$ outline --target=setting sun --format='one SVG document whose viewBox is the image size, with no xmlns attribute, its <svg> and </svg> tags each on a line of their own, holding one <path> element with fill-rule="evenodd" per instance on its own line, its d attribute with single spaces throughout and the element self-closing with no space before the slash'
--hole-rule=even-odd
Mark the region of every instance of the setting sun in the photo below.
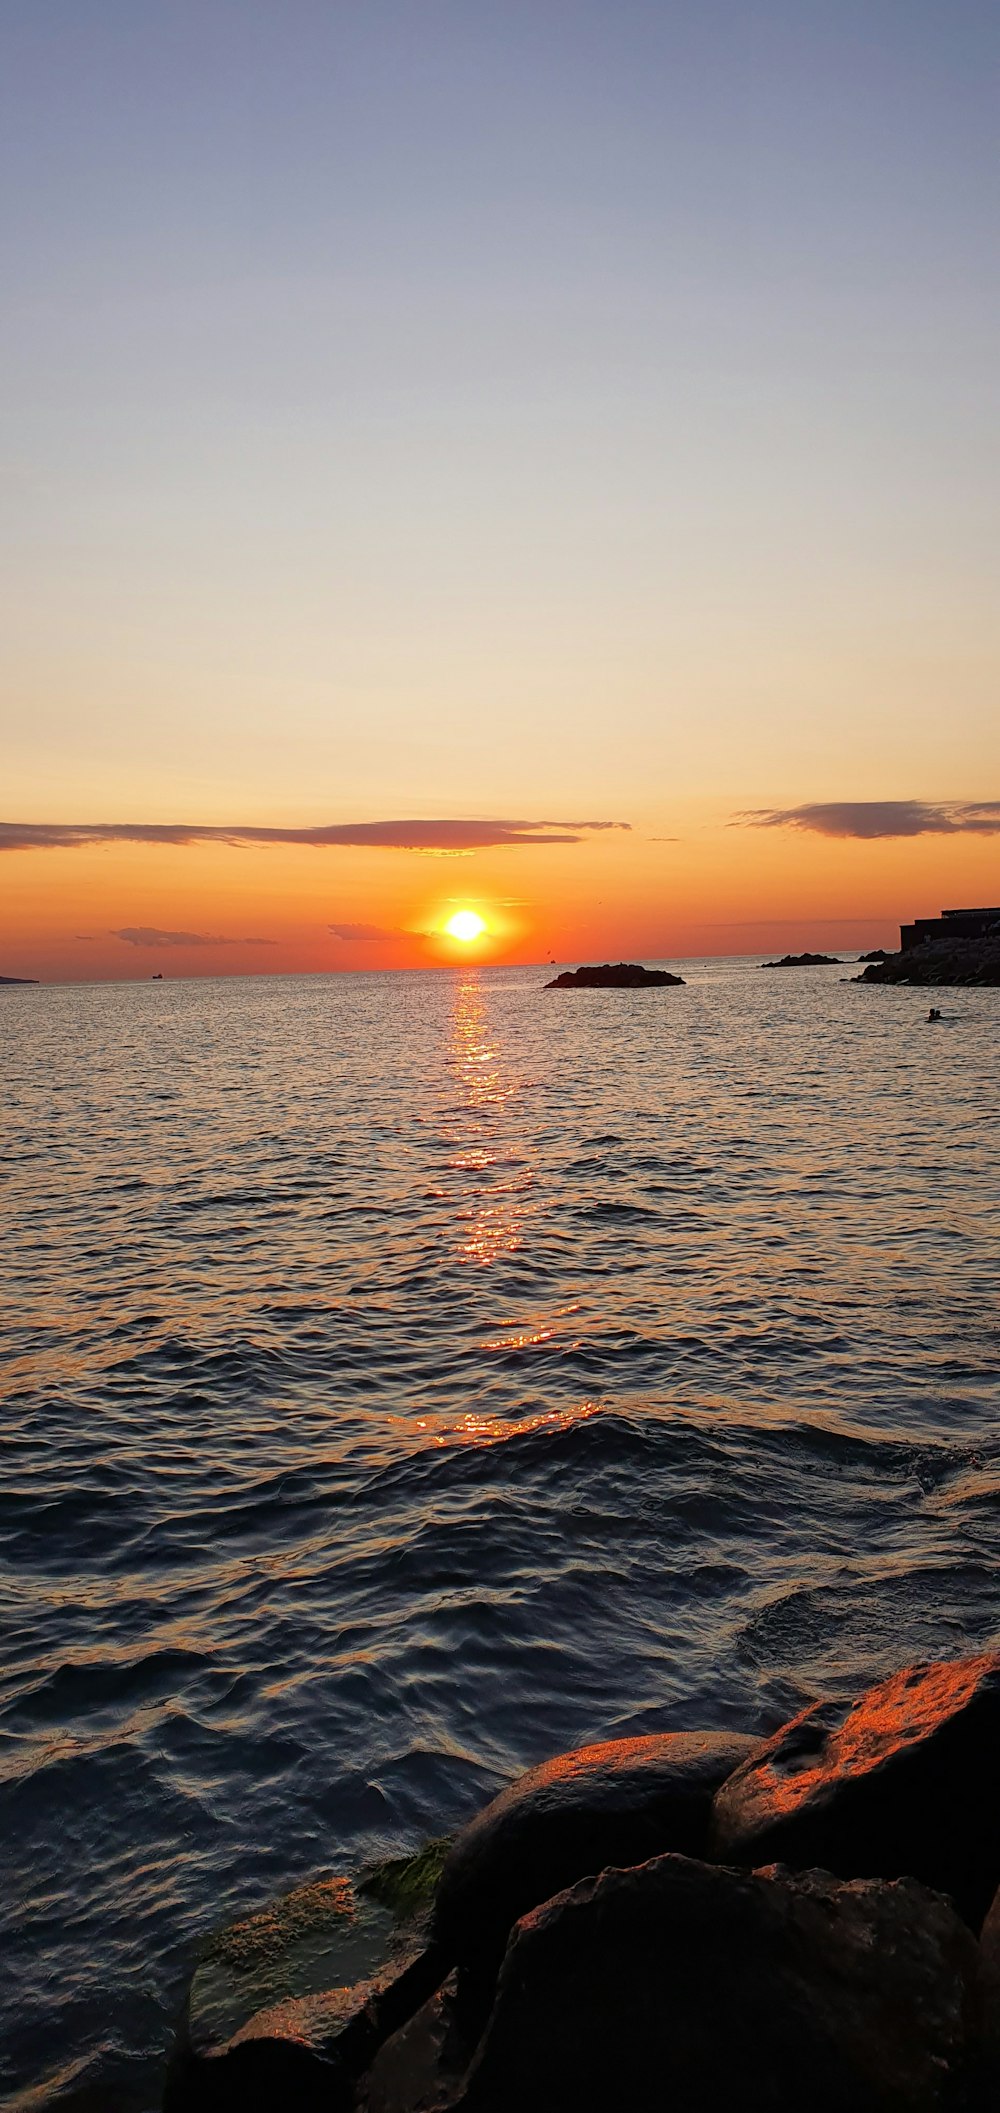
<svg viewBox="0 0 1000 2113">
<path fill-rule="evenodd" d="M 448 921 L 445 928 L 450 936 L 464 942 L 474 941 L 487 929 L 485 921 L 477 912 L 467 909 L 455 912 Z"/>
</svg>

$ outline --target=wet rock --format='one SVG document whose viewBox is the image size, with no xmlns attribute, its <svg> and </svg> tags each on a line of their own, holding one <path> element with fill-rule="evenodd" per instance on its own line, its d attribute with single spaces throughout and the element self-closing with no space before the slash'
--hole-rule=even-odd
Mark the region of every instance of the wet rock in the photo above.
<svg viewBox="0 0 1000 2113">
<path fill-rule="evenodd" d="M 243 2113 L 249 2103 L 267 2113 L 292 2104 L 303 2113 L 347 2113 L 352 2099 L 349 2075 L 329 2047 L 348 2018 L 321 1995 L 294 1999 L 255 2015 L 229 2041 L 208 2045 L 181 2032 L 171 2056 L 163 2102 L 164 2113 Z M 350 1991 L 338 1992 L 347 2000 Z"/>
<path fill-rule="evenodd" d="M 428 1870 L 439 1866 L 444 1845 L 432 1844 L 419 1858 L 398 1860 L 378 1867 L 356 1885 L 345 1878 L 325 1878 L 281 1896 L 259 1912 L 210 1937 L 194 1974 L 169 2066 L 163 2113 L 223 2113 L 251 2101 L 264 2112 L 294 2103 L 298 2113 L 315 2105 L 331 2113 L 351 2103 L 353 2081 L 367 2066 L 379 2046 L 440 1984 L 447 1967 L 425 1944 L 421 1910 L 426 1905 Z"/>
<path fill-rule="evenodd" d="M 387 2040 L 359 2085 L 353 2113 L 436 2113 L 450 2103 L 460 2086 L 468 2060 L 455 2036 L 451 2014 L 451 1987 L 449 1983 Z"/>
<path fill-rule="evenodd" d="M 459 2009 L 468 2030 L 475 2030 L 485 2017 L 510 1929 L 521 1915 L 577 1880 L 612 1864 L 636 1864 L 669 1849 L 696 1856 L 704 1853 L 714 1793 L 735 1768 L 759 1749 L 761 1741 L 733 1732 L 663 1734 L 605 1742 L 563 1754 L 524 1774 L 488 1805 L 457 1838 L 443 1867 L 432 1924 L 434 1939 L 459 1966 Z"/>
<path fill-rule="evenodd" d="M 939 2113 L 968 2104 L 976 1946 L 947 1903 L 911 1880 L 842 1882 L 824 1873 L 742 1872 L 666 1855 L 634 1870 L 605 1870 L 521 1919 L 508 1947 L 489 2024 L 456 2105 L 465 2113 L 546 2113 L 565 2107 L 579 2113 L 668 2108 L 687 2113 L 783 2113 L 802 2105 L 818 2113 Z"/>
<path fill-rule="evenodd" d="M 683 986 L 684 978 L 663 970 L 649 969 L 638 964 L 623 963 L 584 966 L 575 971 L 564 971 L 545 985 L 545 989 L 586 988 L 637 988 L 651 986 Z"/>
<path fill-rule="evenodd" d="M 751 1866 L 780 1860 L 799 1870 L 817 1865 L 846 1877 L 911 1875 L 951 1897 L 969 1926 L 979 1929 L 1000 1879 L 1000 1652 L 906 1668 L 867 1691 L 851 1706 L 820 1704 L 802 1712 L 734 1773 L 715 1796 L 710 1852 L 721 1860 Z"/>
</svg>

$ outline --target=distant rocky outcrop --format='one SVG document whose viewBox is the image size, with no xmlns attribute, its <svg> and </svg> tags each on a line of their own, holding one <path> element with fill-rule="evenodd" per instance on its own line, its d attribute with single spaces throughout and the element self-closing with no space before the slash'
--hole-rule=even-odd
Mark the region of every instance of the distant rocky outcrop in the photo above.
<svg viewBox="0 0 1000 2113">
<path fill-rule="evenodd" d="M 407 2113 L 599 2113 L 659 2105 L 703 2113 L 739 2106 L 750 2112 L 985 2113 L 1000 2101 L 1000 1651 L 902 1668 L 850 1702 L 814 1704 L 766 1740 L 734 1732 L 653 1735 L 583 1748 L 527 1772 L 492 1801 L 455 1839 L 360 1879 L 322 1879 L 210 1939 L 197 1966 L 170 2070 L 168 2113 Z"/>
<path fill-rule="evenodd" d="M 859 964 L 881 961 L 888 957 L 889 950 L 882 947 L 877 947 L 858 956 Z"/>
<path fill-rule="evenodd" d="M 862 983 L 913 985 L 919 987 L 1000 987 L 1000 937 L 990 934 L 982 938 L 934 938 L 887 955 L 881 961 L 872 961 L 855 981 Z"/>
<path fill-rule="evenodd" d="M 38 979 L 23 978 L 0 975 L 0 986 L 25 986 L 29 985 L 37 987 L 38 983 Z"/>
<path fill-rule="evenodd" d="M 615 964 L 584 966 L 575 971 L 564 971 L 545 985 L 545 989 L 586 988 L 638 988 L 650 986 L 684 985 L 684 978 L 662 970 L 646 968 L 638 964 L 622 962 Z"/>
<path fill-rule="evenodd" d="M 805 952 L 795 955 L 789 954 L 777 960 L 765 962 L 760 965 L 765 969 L 840 965 L 840 958 L 813 952 Z"/>
</svg>

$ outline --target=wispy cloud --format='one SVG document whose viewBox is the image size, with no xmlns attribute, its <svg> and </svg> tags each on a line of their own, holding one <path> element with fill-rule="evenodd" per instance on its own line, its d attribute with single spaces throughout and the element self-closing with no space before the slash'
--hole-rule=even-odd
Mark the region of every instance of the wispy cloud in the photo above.
<svg viewBox="0 0 1000 2113">
<path fill-rule="evenodd" d="M 234 824 L 110 822 L 92 823 L 0 823 L 0 851 L 70 849 L 119 842 L 164 844 L 182 847 L 200 843 L 219 843 L 231 846 L 293 844 L 322 848 L 344 846 L 452 853 L 505 846 L 574 844 L 591 832 L 629 829 L 628 822 L 440 819 L 436 820 L 394 820 L 288 828 Z"/>
<path fill-rule="evenodd" d="M 133 946 L 143 948 L 191 948 L 229 946 L 270 947 L 277 943 L 273 940 L 253 937 L 243 938 L 231 938 L 226 936 L 167 930 L 146 926 L 113 929 L 109 935 Z"/>
<path fill-rule="evenodd" d="M 830 803 L 812 803 L 785 809 L 764 809 L 747 811 L 734 818 L 735 824 L 763 828 L 793 828 L 832 837 L 864 839 L 912 837 L 927 834 L 951 834 L 966 833 L 990 835 L 1000 833 L 1000 801 L 952 801 L 886 800 Z"/>
<path fill-rule="evenodd" d="M 390 941 L 402 936 L 398 929 L 380 927 L 372 924 L 362 923 L 331 923 L 328 928 L 332 935 L 344 942 L 377 942 Z"/>
</svg>

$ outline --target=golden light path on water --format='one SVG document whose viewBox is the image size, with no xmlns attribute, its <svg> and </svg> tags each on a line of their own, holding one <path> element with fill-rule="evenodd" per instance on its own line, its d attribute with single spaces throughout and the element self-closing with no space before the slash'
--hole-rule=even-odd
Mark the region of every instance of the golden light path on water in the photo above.
<svg viewBox="0 0 1000 2113">
<path fill-rule="evenodd" d="M 460 1252 L 465 1260 L 487 1266 L 521 1247 L 537 1205 L 535 1176 L 524 1153 L 511 1154 L 509 1138 L 504 1149 L 496 1144 L 498 1123 L 522 1092 L 522 1083 L 505 1060 L 498 1040 L 489 1030 L 480 979 L 474 971 L 456 983 L 448 1066 L 457 1088 L 457 1105 L 450 1124 L 456 1148 L 450 1165 L 471 1177 L 457 1214 L 461 1229 Z M 505 1170 L 490 1180 L 491 1169 Z"/>
<path fill-rule="evenodd" d="M 539 1431 L 568 1432 L 602 1414 L 602 1404 L 594 1400 L 561 1409 L 554 1409 L 515 1419 L 469 1413 L 455 1418 L 444 1414 L 433 1418 L 425 1416 L 405 1420 L 405 1429 L 424 1432 L 431 1443 L 441 1447 L 465 1443 L 490 1445 L 521 1438 Z M 405 1419 L 391 1419 L 402 1428 Z"/>
<path fill-rule="evenodd" d="M 539 1208 L 536 1179 L 525 1149 L 509 1173 L 491 1179 L 492 1172 L 511 1163 L 510 1141 L 501 1149 L 497 1142 L 498 1118 L 510 1114 L 526 1084 L 512 1066 L 488 1020 L 481 977 L 474 969 L 455 982 L 448 1067 L 458 1093 L 445 1125 L 454 1147 L 447 1164 L 458 1174 L 470 1177 L 456 1200 L 449 1190 L 438 1193 L 453 1200 L 458 1231 L 457 1260 L 487 1270 L 502 1256 L 515 1254 L 529 1235 L 532 1218 Z M 420 1415 L 406 1421 L 406 1428 L 424 1433 L 433 1445 L 494 1444 L 542 1430 L 567 1431 L 601 1414 L 601 1403 L 590 1399 L 513 1417 L 479 1413 Z M 477 1345 L 483 1354 L 530 1350 L 554 1339 L 558 1326 L 580 1311 L 577 1300 L 532 1318 L 501 1325 Z"/>
</svg>

